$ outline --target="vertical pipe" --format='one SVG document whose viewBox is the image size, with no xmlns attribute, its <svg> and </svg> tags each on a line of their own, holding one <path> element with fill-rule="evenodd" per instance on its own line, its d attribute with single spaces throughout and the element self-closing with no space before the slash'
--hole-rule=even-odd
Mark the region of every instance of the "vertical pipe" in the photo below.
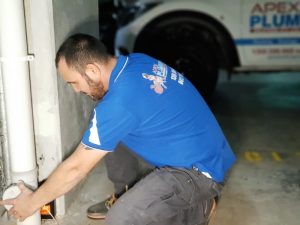
<svg viewBox="0 0 300 225">
<path fill-rule="evenodd" d="M 3 161 L 3 166 L 5 181 L 6 186 L 12 183 L 12 181 L 10 167 L 9 151 L 7 139 L 7 128 L 6 119 L 5 104 L 3 87 L 3 83 L 1 71 L 0 69 L 0 113 L 1 133 L 1 141 L 0 145 L 1 147 L 2 155 L 4 162 Z"/>
<path fill-rule="evenodd" d="M 33 125 L 31 97 L 29 71 L 28 62 L 26 33 L 24 9 L 23 0 L 0 0 L 0 51 L 5 102 L 9 151 L 10 157 L 10 162 L 12 174 L 12 181 L 15 182 L 22 180 L 27 184 L 35 188 L 37 187 L 37 174 L 34 141 Z M 18 222 L 19 225 L 41 225 L 41 220 L 39 212 L 36 212 L 34 215 L 28 218 L 23 222 Z"/>
<path fill-rule="evenodd" d="M 12 182 L 11 179 L 10 163 L 9 158 L 9 152 L 7 140 L 7 132 L 5 106 L 4 97 L 3 84 L 1 70 L 0 71 L 0 113 L 1 133 L 1 137 L 0 144 L 3 161 L 3 171 L 5 179 L 5 187 Z M 4 186 L 4 181 L 3 184 Z"/>
</svg>

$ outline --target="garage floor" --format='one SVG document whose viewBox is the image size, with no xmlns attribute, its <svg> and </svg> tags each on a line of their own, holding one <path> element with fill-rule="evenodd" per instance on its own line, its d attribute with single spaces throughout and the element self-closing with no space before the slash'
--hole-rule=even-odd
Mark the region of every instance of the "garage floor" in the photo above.
<svg viewBox="0 0 300 225">
<path fill-rule="evenodd" d="M 238 157 L 237 162 L 231 170 L 228 182 L 224 190 L 215 215 L 210 225 L 298 225 L 300 220 L 300 107 L 300 73 L 289 73 L 267 74 L 235 75 L 229 83 L 222 75 L 214 100 L 210 105 Z M 94 221 L 87 218 L 85 212 L 88 206 L 106 198 L 113 191 L 112 185 L 107 179 L 104 166 L 100 164 L 87 179 L 79 196 L 74 202 L 64 218 L 58 218 L 59 225 L 104 225 L 104 221 Z M 56 225 L 53 220 L 43 221 L 43 225 Z"/>
<path fill-rule="evenodd" d="M 300 224 L 300 118 L 300 73 L 281 73 L 277 74 L 260 74 L 249 76 L 234 76 L 232 82 L 225 82 L 221 84 L 213 108 L 238 157 L 238 161 L 232 170 L 228 183 L 224 191 L 213 225 L 295 225 Z"/>
</svg>

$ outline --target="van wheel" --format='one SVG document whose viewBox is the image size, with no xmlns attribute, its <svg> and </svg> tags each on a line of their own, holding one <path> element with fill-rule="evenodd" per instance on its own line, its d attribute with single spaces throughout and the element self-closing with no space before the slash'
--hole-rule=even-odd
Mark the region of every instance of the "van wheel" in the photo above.
<svg viewBox="0 0 300 225">
<path fill-rule="evenodd" d="M 189 79 L 207 101 L 213 95 L 217 82 L 219 69 L 216 52 L 216 45 L 213 41 L 214 38 L 203 28 L 203 24 L 199 23 L 199 20 L 188 18 L 181 18 L 164 21 L 159 23 L 154 26 L 146 28 L 137 39 L 134 51 L 137 52 L 143 52 L 160 60 L 172 67 Z"/>
</svg>

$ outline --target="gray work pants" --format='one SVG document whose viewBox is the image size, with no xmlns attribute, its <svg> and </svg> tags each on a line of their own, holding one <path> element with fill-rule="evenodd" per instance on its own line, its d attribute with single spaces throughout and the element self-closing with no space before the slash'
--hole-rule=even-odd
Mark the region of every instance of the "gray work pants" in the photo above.
<svg viewBox="0 0 300 225">
<path fill-rule="evenodd" d="M 197 171 L 180 168 L 165 167 L 156 169 L 133 186 L 129 191 L 122 195 L 109 211 L 106 217 L 106 225 L 196 225 L 205 224 L 208 218 L 209 212 L 214 198 L 221 194 L 222 185 L 218 184 Z"/>
</svg>

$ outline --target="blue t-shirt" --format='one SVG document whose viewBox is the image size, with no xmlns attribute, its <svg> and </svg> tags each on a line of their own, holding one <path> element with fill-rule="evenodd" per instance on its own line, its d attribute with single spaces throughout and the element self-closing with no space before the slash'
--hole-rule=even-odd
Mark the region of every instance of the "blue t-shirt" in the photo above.
<svg viewBox="0 0 300 225">
<path fill-rule="evenodd" d="M 90 147 L 107 151 L 113 151 L 119 142 L 123 143 L 151 164 L 158 167 L 168 166 L 189 168 L 196 167 L 202 172 L 208 173 L 216 182 L 222 182 L 225 174 L 235 161 L 235 157 L 214 116 L 201 96 L 192 84 L 181 74 L 160 61 L 144 54 L 135 53 L 128 56 L 119 56 L 117 63 L 111 74 L 108 91 L 104 97 L 97 105 L 94 110 L 94 114 L 89 126 L 83 136 L 82 143 Z"/>
</svg>

